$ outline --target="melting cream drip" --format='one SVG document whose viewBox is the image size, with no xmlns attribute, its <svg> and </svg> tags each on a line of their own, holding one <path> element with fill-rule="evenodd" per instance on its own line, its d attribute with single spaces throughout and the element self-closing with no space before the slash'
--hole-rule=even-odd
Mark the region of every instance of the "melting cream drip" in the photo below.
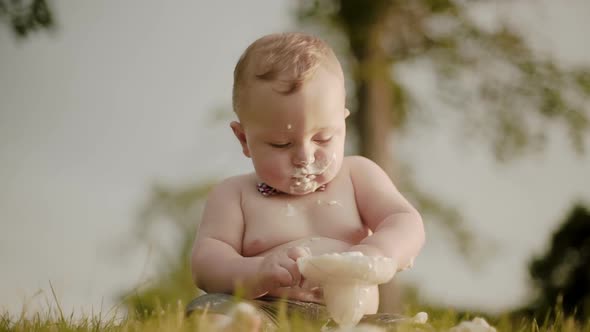
<svg viewBox="0 0 590 332">
<path fill-rule="evenodd" d="M 345 252 L 303 257 L 297 260 L 298 267 L 304 277 L 312 283 L 317 283 L 323 288 L 326 305 L 331 317 L 341 326 L 355 326 L 369 309 L 367 307 L 370 303 L 370 288 L 376 285 L 387 282 L 393 277 L 397 269 L 397 265 L 393 259 L 386 257 L 365 256 L 359 252 Z"/>
</svg>

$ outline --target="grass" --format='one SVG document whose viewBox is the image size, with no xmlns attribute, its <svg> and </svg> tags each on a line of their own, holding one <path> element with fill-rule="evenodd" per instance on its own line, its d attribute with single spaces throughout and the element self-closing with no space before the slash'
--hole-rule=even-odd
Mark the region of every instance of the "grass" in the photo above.
<svg viewBox="0 0 590 332">
<path fill-rule="evenodd" d="M 49 309 L 44 313 L 22 314 L 18 317 L 11 316 L 7 313 L 0 314 L 0 331 L 20 332 L 39 331 L 54 332 L 58 331 L 127 332 L 145 332 L 160 331 L 169 332 L 192 331 L 215 331 L 207 313 L 200 315 L 194 315 L 188 318 L 184 318 L 184 304 L 179 300 L 175 306 L 161 307 L 152 311 L 139 314 L 130 314 L 122 318 L 115 313 L 105 314 L 101 313 L 75 318 L 73 314 L 65 316 L 59 305 Z M 590 332 L 590 320 L 582 323 L 571 317 L 566 317 L 557 309 L 553 314 L 539 320 L 513 317 L 506 315 L 499 317 L 485 317 L 490 324 L 496 327 L 497 331 L 555 332 L 559 331 L 570 332 Z M 452 310 L 441 311 L 441 310 L 422 309 L 429 314 L 428 323 L 431 331 L 445 331 L 462 321 L 471 319 L 477 315 L 466 313 L 459 313 Z M 288 319 L 282 314 L 278 331 L 320 331 L 319 325 L 293 318 Z M 402 331 L 408 331 L 415 330 L 411 325 L 400 329 Z M 407 311 L 407 316 L 413 316 L 416 312 Z"/>
<path fill-rule="evenodd" d="M 56 295 L 52 284 L 50 283 L 51 294 L 53 298 L 53 303 L 47 302 L 47 309 L 43 312 L 30 313 L 24 308 L 19 316 L 12 315 L 7 312 L 0 312 L 0 332 L 27 332 L 31 331 L 52 332 L 64 331 L 107 332 L 155 332 L 208 331 L 217 332 L 209 313 L 194 314 L 187 318 L 184 313 L 185 303 L 180 299 L 173 305 L 162 305 L 158 296 L 152 295 L 147 305 L 137 305 L 146 301 L 146 297 L 138 303 L 121 301 L 120 305 L 106 312 L 93 313 L 85 315 L 65 314 Z M 552 311 L 539 320 L 526 315 L 506 314 L 497 317 L 478 312 L 459 312 L 455 310 L 421 304 L 411 297 L 405 302 L 404 315 L 410 317 L 421 311 L 428 313 L 428 325 L 413 325 L 401 326 L 397 331 L 447 331 L 461 322 L 470 320 L 476 317 L 483 317 L 499 332 L 517 331 L 521 332 L 590 332 L 590 317 L 583 322 L 571 316 L 566 316 L 558 303 Z M 321 331 L 321 323 L 305 321 L 296 317 L 287 317 L 285 307 L 281 307 L 278 314 L 279 332 Z M 237 326 L 246 326 L 239 321 Z M 123 306 L 130 310 L 120 310 Z M 238 328 L 230 331 L 240 331 Z"/>
</svg>

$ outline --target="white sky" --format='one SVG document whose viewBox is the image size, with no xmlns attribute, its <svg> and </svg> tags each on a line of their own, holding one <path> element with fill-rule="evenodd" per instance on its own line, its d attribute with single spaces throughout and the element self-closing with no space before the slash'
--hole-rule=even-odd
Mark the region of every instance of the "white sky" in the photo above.
<svg viewBox="0 0 590 332">
<path fill-rule="evenodd" d="M 166 8 L 156 1 L 109 1 L 93 2 L 57 2 L 58 31 L 52 35 L 41 33 L 24 42 L 17 42 L 4 26 L 0 32 L 0 215 L 0 306 L 15 312 L 21 309 L 24 298 L 29 298 L 40 288 L 46 292 L 51 279 L 65 310 L 110 306 L 114 293 L 128 288 L 140 278 L 146 252 L 130 257 L 116 257 L 116 245 L 123 241 L 152 183 L 192 183 L 207 176 L 217 178 L 251 169 L 225 124 L 211 125 L 211 110 L 230 105 L 233 66 L 246 45 L 264 33 L 287 30 L 294 24 L 286 1 L 269 0 L 252 2 L 228 1 L 204 2 L 182 1 Z M 412 271 L 403 273 L 400 278 L 417 283 L 424 297 L 452 305 L 497 310 L 520 304 L 526 296 L 526 262 L 544 247 L 548 237 L 576 198 L 590 203 L 590 157 L 573 156 L 565 138 L 557 133 L 547 153 L 504 165 L 495 164 L 483 146 L 456 147 L 457 139 L 451 132 L 453 124 L 442 122 L 440 127 L 421 127 L 396 146 L 398 157 L 412 163 L 418 183 L 463 210 L 473 229 L 496 241 L 500 250 L 478 273 L 467 268 L 429 223 L 430 239 Z M 532 36 L 535 47 L 556 55 L 566 63 L 590 63 L 590 47 L 583 40 L 590 27 L 590 3 L 581 0 L 556 3 L 545 0 L 534 6 L 530 1 L 501 13 L 511 13 Z M 404 74 L 433 111 L 439 106 L 430 98 L 431 75 L 420 68 L 409 68 Z M 484 20 L 499 9 L 492 5 L 477 12 Z"/>
</svg>

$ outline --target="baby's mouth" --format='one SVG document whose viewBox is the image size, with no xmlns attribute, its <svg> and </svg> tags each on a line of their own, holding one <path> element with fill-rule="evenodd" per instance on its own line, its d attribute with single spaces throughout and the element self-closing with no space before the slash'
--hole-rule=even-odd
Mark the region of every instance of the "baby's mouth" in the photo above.
<svg viewBox="0 0 590 332">
<path fill-rule="evenodd" d="M 298 185 L 311 182 L 311 181 L 315 180 L 316 176 L 316 174 L 308 174 L 310 175 L 298 176 L 293 176 L 292 179 L 294 181 L 295 185 Z"/>
<path fill-rule="evenodd" d="M 312 192 L 316 190 L 320 185 L 317 181 L 317 177 L 322 175 L 330 166 L 335 159 L 335 155 L 333 155 L 331 159 L 327 160 L 320 161 L 316 160 L 313 164 L 306 166 L 308 167 L 296 168 L 294 171 L 294 173 L 291 178 L 293 182 L 290 189 L 292 193 L 301 193 Z"/>
<path fill-rule="evenodd" d="M 316 180 L 317 176 L 322 174 L 313 174 L 303 175 L 297 174 L 291 178 L 293 182 L 290 188 L 291 193 L 306 193 L 315 191 L 319 187 L 319 183 Z"/>
</svg>

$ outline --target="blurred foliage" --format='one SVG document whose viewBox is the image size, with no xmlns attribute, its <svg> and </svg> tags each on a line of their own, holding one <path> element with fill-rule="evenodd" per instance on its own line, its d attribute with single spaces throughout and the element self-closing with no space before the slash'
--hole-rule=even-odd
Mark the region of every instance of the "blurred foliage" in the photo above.
<svg viewBox="0 0 590 332">
<path fill-rule="evenodd" d="M 157 258 L 157 275 L 140 284 L 137 288 L 119 297 L 130 311 L 137 315 L 141 316 L 151 313 L 154 309 L 176 304 L 179 300 L 186 303 L 199 294 L 192 280 L 190 262 L 191 248 L 206 196 L 212 185 L 208 183 L 201 183 L 180 188 L 171 188 L 160 186 L 155 186 L 141 211 L 133 233 L 140 244 L 147 245 Z M 176 234 L 177 244 L 172 250 L 160 245 L 159 237 L 153 237 L 152 230 L 162 223 L 167 224 Z"/>
<path fill-rule="evenodd" d="M 505 23 L 493 31 L 485 30 L 468 16 L 468 3 L 444 0 L 393 1 L 381 0 L 368 2 L 360 0 L 308 0 L 300 2 L 297 13 L 303 23 L 320 25 L 338 33 L 347 44 L 342 47 L 348 49 L 357 90 L 369 78 L 384 74 L 370 72 L 369 53 L 377 53 L 388 66 L 386 71 L 394 98 L 390 110 L 394 115 L 393 129 L 404 129 L 410 114 L 420 111 L 409 92 L 393 73 L 395 67 L 418 59 L 430 61 L 434 65 L 439 83 L 439 94 L 460 112 L 469 138 L 476 138 L 481 135 L 488 139 L 498 160 L 503 161 L 520 156 L 529 149 L 537 151 L 545 145 L 548 126 L 552 123 L 559 123 L 568 130 L 573 148 L 582 153 L 584 149 L 584 137 L 589 125 L 587 103 L 590 93 L 590 67 L 568 69 L 560 68 L 553 59 L 533 52 L 516 30 Z M 360 101 L 352 110 L 356 113 L 370 112 Z M 372 30 L 378 30 L 379 41 L 376 45 L 371 42 Z"/>
<path fill-rule="evenodd" d="M 529 270 L 537 295 L 536 300 L 526 309 L 538 316 L 545 315 L 552 310 L 555 304 L 559 303 L 565 314 L 585 319 L 590 319 L 590 211 L 581 204 L 576 204 L 565 220 L 552 236 L 548 250 L 543 256 L 533 259 L 529 266 Z"/>
<path fill-rule="evenodd" d="M 189 239 L 183 241 L 185 245 L 181 247 L 181 255 L 173 261 L 169 261 L 159 267 L 156 279 L 148 281 L 139 287 L 120 297 L 126 308 L 135 315 L 139 317 L 146 317 L 158 308 L 171 306 L 180 302 L 185 304 L 200 294 L 200 291 L 195 287 L 191 277 L 190 260 L 192 241 L 192 235 Z"/>
<path fill-rule="evenodd" d="M 53 28 L 54 26 L 53 14 L 46 0 L 0 0 L 0 22 L 4 21 L 9 24 L 17 37 L 24 38 L 34 31 L 41 29 Z"/>
</svg>

